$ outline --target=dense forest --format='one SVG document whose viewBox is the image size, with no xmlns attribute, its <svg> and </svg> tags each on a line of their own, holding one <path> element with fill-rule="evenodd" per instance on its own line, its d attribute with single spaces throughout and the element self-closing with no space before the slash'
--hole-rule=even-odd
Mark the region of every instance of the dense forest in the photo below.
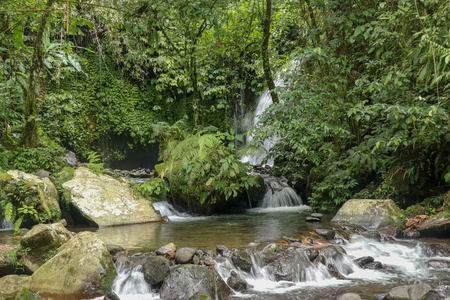
<svg viewBox="0 0 450 300">
<path fill-rule="evenodd" d="M 248 166 L 239 160 L 241 153 L 258 151 L 266 138 L 277 137 L 278 141 L 267 156 L 275 161 L 271 173 L 284 176 L 318 210 L 333 211 L 351 197 L 393 199 L 402 207 L 422 202 L 427 213 L 439 207 L 449 208 L 450 160 L 450 3 L 444 0 L 400 0 L 392 1 L 326 0 L 84 0 L 2 0 L 0 6 L 0 173 L 13 168 L 32 173 L 44 169 L 57 174 L 64 165 L 62 154 L 69 149 L 91 164 L 102 162 L 108 164 L 125 158 L 134 151 L 148 149 L 149 145 L 160 144 L 158 175 L 142 192 L 162 194 L 168 179 L 174 192 L 183 194 L 192 205 L 232 199 L 257 182 L 247 173 Z M 239 120 L 254 110 L 256 98 L 268 87 L 274 102 L 260 119 L 256 128 L 247 128 Z M 251 144 L 244 145 L 247 134 L 254 136 Z"/>
</svg>

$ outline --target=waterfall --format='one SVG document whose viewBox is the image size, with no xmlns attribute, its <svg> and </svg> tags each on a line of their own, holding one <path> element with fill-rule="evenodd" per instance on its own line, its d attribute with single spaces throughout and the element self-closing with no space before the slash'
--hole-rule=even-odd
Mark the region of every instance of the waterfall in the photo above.
<svg viewBox="0 0 450 300">
<path fill-rule="evenodd" d="M 118 273 L 112 284 L 112 291 L 122 300 L 142 300 L 159 299 L 159 295 L 153 292 L 152 291 L 150 285 L 145 281 L 144 276 L 142 272 L 142 265 L 138 263 L 133 263 L 127 260 L 119 262 L 116 266 L 117 272 Z"/>
<path fill-rule="evenodd" d="M 258 205 L 258 207 L 265 208 L 269 208 L 297 206 L 302 205 L 302 200 L 292 188 L 288 185 L 287 180 L 283 177 L 277 177 L 265 174 L 261 174 L 261 176 L 264 180 L 266 187 L 266 192 L 263 198 Z"/>
<path fill-rule="evenodd" d="M 193 217 L 187 213 L 181 212 L 175 209 L 172 204 L 171 204 L 166 201 L 160 201 L 153 203 L 153 205 L 154 209 L 158 210 L 160 212 L 161 216 L 165 216 L 169 218 L 169 220 L 179 219 Z"/>
<path fill-rule="evenodd" d="M 5 220 L 7 219 L 2 218 L 1 221 L 0 226 L 0 230 L 13 230 L 13 222 L 9 221 Z"/>
</svg>

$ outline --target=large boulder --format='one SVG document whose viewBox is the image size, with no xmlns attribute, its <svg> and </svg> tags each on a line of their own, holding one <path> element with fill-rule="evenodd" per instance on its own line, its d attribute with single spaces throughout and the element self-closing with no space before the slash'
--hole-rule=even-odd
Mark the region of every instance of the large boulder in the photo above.
<svg viewBox="0 0 450 300">
<path fill-rule="evenodd" d="M 40 224 L 36 225 L 21 238 L 21 242 L 22 249 L 27 249 L 22 257 L 22 263 L 28 273 L 32 274 L 39 267 L 49 259 L 56 253 L 58 248 L 72 238 L 74 234 L 69 231 L 60 223 L 55 223 L 53 224 Z"/>
<path fill-rule="evenodd" d="M 145 281 L 149 283 L 153 286 L 157 286 L 161 284 L 166 276 L 168 275 L 170 268 L 170 264 L 169 260 L 164 257 L 160 256 L 149 256 L 143 264 L 142 273 L 143 271 Z"/>
<path fill-rule="evenodd" d="M 401 211 L 393 201 L 389 199 L 384 200 L 368 199 L 353 199 L 346 201 L 331 221 L 331 222 L 357 225 L 372 230 L 383 230 L 387 233 L 393 235 L 402 227 Z"/>
<path fill-rule="evenodd" d="M 117 274 L 109 253 L 104 242 L 100 240 L 96 234 L 91 232 L 81 232 L 72 238 L 59 249 L 58 253 L 35 271 L 31 278 L 30 290 L 46 297 L 78 299 L 98 295 L 103 291 L 109 290 L 113 280 Z"/>
<path fill-rule="evenodd" d="M 48 177 L 41 178 L 35 175 L 16 170 L 9 170 L 8 172 L 2 175 L 1 184 L 6 192 L 14 194 L 14 199 L 19 199 L 20 203 L 16 203 L 16 201 L 12 200 L 13 205 L 18 209 L 24 205 L 31 206 L 35 209 L 39 217 L 39 220 L 33 213 L 23 214 L 22 224 L 29 227 L 40 222 L 55 221 L 61 219 L 61 211 L 59 205 L 59 195 L 55 186 Z"/>
<path fill-rule="evenodd" d="M 16 299 L 16 295 L 23 289 L 29 288 L 30 282 L 30 276 L 22 275 L 9 275 L 0 278 L 0 299 L 5 300 L 12 300 Z"/>
<path fill-rule="evenodd" d="M 211 270 L 207 267 L 202 266 L 185 264 L 173 268 L 165 279 L 160 291 L 160 295 L 161 299 L 180 300 L 188 299 L 199 293 L 204 293 L 214 299 L 219 299 L 217 300 L 225 299 L 231 292 L 231 290 L 216 271 Z"/>
<path fill-rule="evenodd" d="M 421 236 L 429 236 L 446 237 L 450 237 L 450 212 L 442 212 L 435 215 L 423 222 L 418 229 Z"/>
<path fill-rule="evenodd" d="M 74 171 L 74 176 L 70 181 L 63 183 L 62 187 L 66 190 L 71 204 L 90 225 L 97 226 L 109 226 L 140 223 L 162 221 L 161 217 L 153 208 L 150 202 L 144 198 L 136 196 L 131 189 L 128 183 L 124 180 L 116 179 L 107 175 L 95 174 L 87 168 L 82 167 Z"/>
</svg>

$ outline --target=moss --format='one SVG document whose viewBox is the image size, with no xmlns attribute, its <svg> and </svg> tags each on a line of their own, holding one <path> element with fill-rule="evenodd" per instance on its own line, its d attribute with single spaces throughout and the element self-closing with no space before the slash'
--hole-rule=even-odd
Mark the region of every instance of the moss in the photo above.
<svg viewBox="0 0 450 300">
<path fill-rule="evenodd" d="M 395 205 L 395 203 L 393 204 L 396 206 L 392 206 L 387 204 L 383 204 L 383 205 L 386 209 L 388 213 L 389 220 L 389 224 L 398 230 L 403 230 L 405 227 L 406 218 L 402 210 Z"/>
<path fill-rule="evenodd" d="M 10 181 L 13 177 L 12 175 L 5 173 L 1 175 L 0 176 L 0 181 Z"/>
<path fill-rule="evenodd" d="M 103 267 L 106 271 L 102 278 L 102 292 L 106 294 L 107 293 L 111 291 L 112 284 L 117 275 L 116 269 L 113 267 L 109 267 L 104 264 L 104 262 L 102 262 L 102 265 Z"/>
</svg>

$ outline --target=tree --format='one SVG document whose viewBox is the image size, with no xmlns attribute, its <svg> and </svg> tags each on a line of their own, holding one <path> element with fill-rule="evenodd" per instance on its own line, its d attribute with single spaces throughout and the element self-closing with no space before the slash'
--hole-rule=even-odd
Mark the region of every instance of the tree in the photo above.
<svg viewBox="0 0 450 300">
<path fill-rule="evenodd" d="M 273 103 L 279 103 L 279 100 L 271 69 L 269 57 L 269 42 L 271 34 L 271 25 L 272 19 L 271 15 L 272 11 L 272 0 L 265 0 L 265 11 L 263 21 L 263 39 L 261 48 L 263 64 L 264 72 L 267 84 L 270 91 L 271 96 Z"/>
</svg>

